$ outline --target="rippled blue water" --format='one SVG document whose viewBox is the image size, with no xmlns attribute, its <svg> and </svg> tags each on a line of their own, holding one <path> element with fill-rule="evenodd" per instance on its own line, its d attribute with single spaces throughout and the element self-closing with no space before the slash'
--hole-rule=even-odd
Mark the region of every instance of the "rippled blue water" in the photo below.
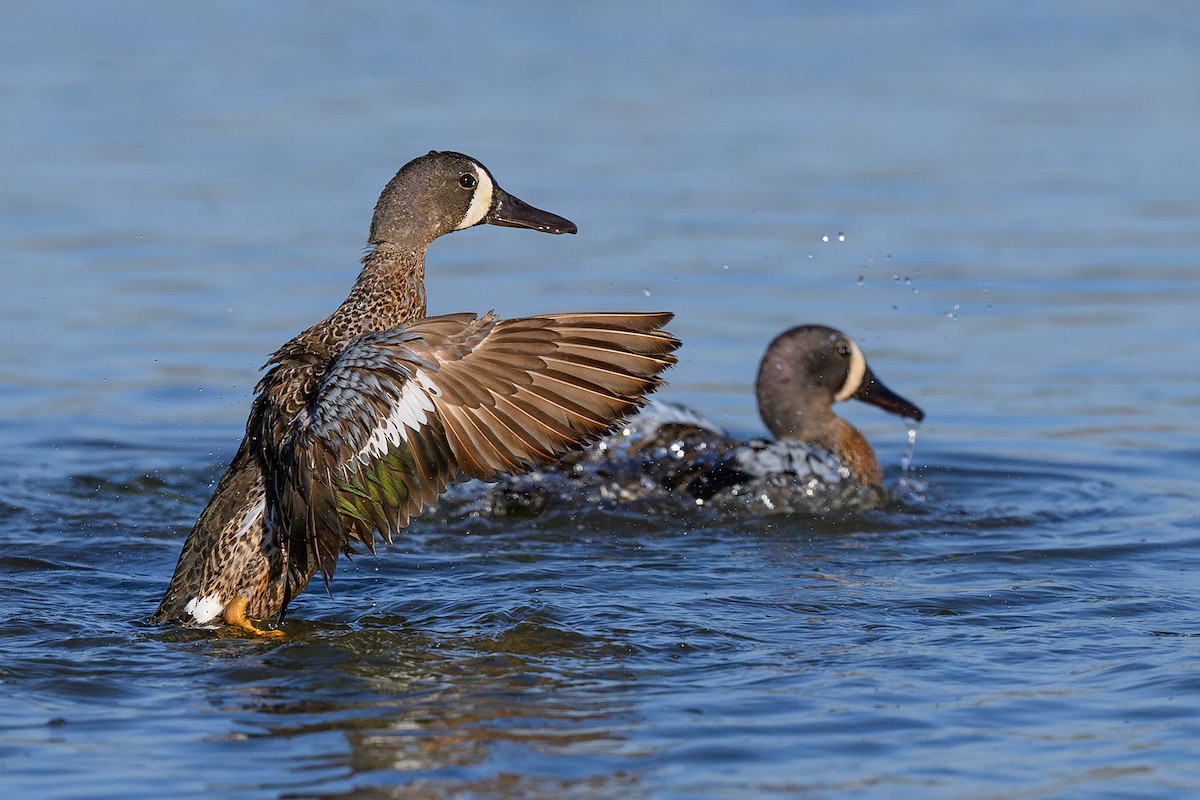
<svg viewBox="0 0 1200 800">
<path fill-rule="evenodd" d="M 1177 798 L 1200 790 L 1200 648 L 1197 644 L 1200 240 L 1200 20 L 1186 4 L 1101 2 L 461 4 L 5 4 L 0 18 L 0 253 L 0 768 L 6 798 L 578 797 Z M 685 347 L 665 393 L 749 434 L 760 432 L 749 388 L 761 350 L 777 331 L 802 321 L 832 324 L 856 336 L 883 379 L 927 410 L 914 459 L 926 499 L 853 517 L 662 518 L 597 508 L 514 521 L 434 514 L 387 552 L 342 565 L 331 598 L 314 587 L 295 604 L 282 643 L 146 626 L 186 534 L 238 440 L 258 365 L 282 342 L 335 307 L 353 280 L 375 196 L 400 164 L 432 147 L 475 154 L 513 194 L 578 222 L 578 238 L 479 228 L 438 241 L 428 259 L 431 312 L 674 309 Z M 848 408 L 896 477 L 906 432 L 877 410 Z"/>
</svg>

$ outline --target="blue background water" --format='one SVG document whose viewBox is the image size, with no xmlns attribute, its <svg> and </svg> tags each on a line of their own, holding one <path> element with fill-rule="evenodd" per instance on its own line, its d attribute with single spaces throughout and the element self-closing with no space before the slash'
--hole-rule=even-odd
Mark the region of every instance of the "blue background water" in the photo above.
<svg viewBox="0 0 1200 800">
<path fill-rule="evenodd" d="M 1200 19 L 1187 4 L 1111 2 L 763 3 L 429 3 L 285 4 L 13 3 L 0 7 L 0 587 L 0 774 L 8 797 L 1033 797 L 1177 797 L 1200 790 L 1197 618 L 1200 308 Z M 188 530 L 239 437 L 258 367 L 279 344 L 335 307 L 353 280 L 376 194 L 401 163 L 434 147 L 477 155 L 510 192 L 579 223 L 578 238 L 479 228 L 438 241 L 429 256 L 430 312 L 672 309 L 685 347 L 665 393 L 749 434 L 760 430 L 749 388 L 762 347 L 781 329 L 801 321 L 830 323 L 856 336 L 884 381 L 926 408 L 915 460 L 927 499 L 853 518 L 655 519 L 591 509 L 533 520 L 426 518 L 386 554 L 342 565 L 331 598 L 314 588 L 295 604 L 283 643 L 145 627 Z M 896 476 L 905 430 L 872 408 L 846 408 Z"/>
</svg>

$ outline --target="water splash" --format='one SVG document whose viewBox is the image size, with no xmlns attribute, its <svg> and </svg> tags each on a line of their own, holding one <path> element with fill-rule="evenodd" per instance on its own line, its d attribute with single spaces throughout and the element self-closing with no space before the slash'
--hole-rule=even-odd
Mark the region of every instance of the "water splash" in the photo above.
<svg viewBox="0 0 1200 800">
<path fill-rule="evenodd" d="M 910 497 L 920 501 L 924 500 L 924 485 L 916 477 L 912 469 L 912 465 L 915 448 L 916 435 L 921 422 L 909 420 L 910 424 L 907 433 L 907 444 L 900 461 L 901 471 L 896 487 L 898 497 Z"/>
<path fill-rule="evenodd" d="M 907 433 L 907 445 L 904 453 L 901 459 L 901 465 L 902 473 L 906 478 L 910 469 L 912 460 L 914 454 L 917 429 L 920 423 L 912 421 Z"/>
</svg>

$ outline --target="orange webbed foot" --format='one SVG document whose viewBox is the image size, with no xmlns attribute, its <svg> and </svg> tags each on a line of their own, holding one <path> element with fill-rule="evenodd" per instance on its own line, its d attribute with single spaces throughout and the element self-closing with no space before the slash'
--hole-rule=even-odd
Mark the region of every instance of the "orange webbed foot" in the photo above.
<svg viewBox="0 0 1200 800">
<path fill-rule="evenodd" d="M 274 638 L 281 638 L 285 635 L 282 630 L 258 628 L 246 615 L 247 600 L 238 595 L 225 607 L 223 615 L 224 622 L 228 625 L 258 636 Z"/>
</svg>

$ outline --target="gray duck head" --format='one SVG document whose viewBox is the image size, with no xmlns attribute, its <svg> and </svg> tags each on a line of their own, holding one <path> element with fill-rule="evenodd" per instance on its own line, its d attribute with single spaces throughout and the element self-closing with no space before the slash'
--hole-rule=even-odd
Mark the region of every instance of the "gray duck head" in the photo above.
<svg viewBox="0 0 1200 800">
<path fill-rule="evenodd" d="M 760 414 L 767 428 L 776 439 L 794 439 L 802 441 L 819 441 L 819 429 L 831 421 L 833 403 L 853 398 L 875 405 L 893 414 L 918 421 L 924 418 L 924 412 L 911 402 L 888 389 L 871 371 L 858 345 L 844 333 L 824 325 L 804 325 L 792 328 L 778 335 L 768 347 L 760 365 L 756 382 L 756 393 Z"/>
<path fill-rule="evenodd" d="M 392 244 L 416 247 L 425 246 L 438 236 L 484 223 L 525 228 L 556 234 L 577 232 L 576 226 L 567 219 L 529 205 L 500 188 L 486 167 L 471 157 L 459 153 L 432 151 L 405 164 L 385 187 L 375 207 L 368 241 L 369 245 Z"/>
</svg>

